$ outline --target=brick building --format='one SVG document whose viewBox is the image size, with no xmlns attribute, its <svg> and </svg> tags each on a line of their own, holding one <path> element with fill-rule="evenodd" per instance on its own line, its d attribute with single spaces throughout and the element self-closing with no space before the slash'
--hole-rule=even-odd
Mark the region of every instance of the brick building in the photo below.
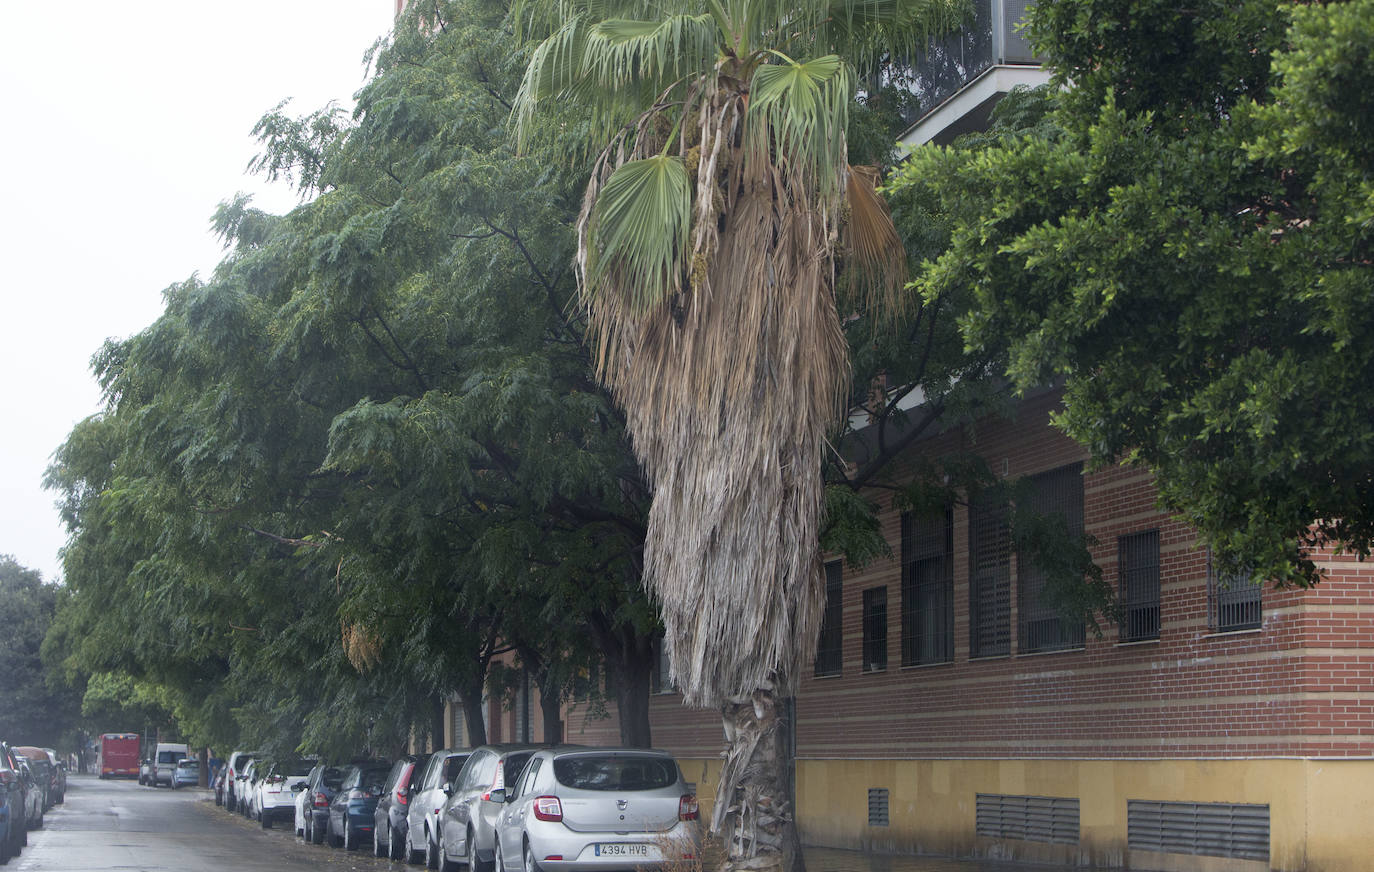
<svg viewBox="0 0 1374 872">
<path fill-rule="evenodd" d="M 1124 602 L 1122 625 L 1104 624 L 1100 639 L 1035 602 L 1036 573 L 1014 554 L 995 506 L 954 506 L 942 517 L 920 520 L 885 509 L 881 521 L 894 556 L 856 571 L 836 561 L 827 564 L 829 606 L 813 673 L 804 678 L 796 701 L 797 809 L 803 840 L 813 845 L 1067 862 L 1161 870 L 1349 870 L 1374 867 L 1374 836 L 1364 822 L 1374 807 L 1374 566 L 1329 556 L 1321 562 L 1328 578 L 1314 591 L 1284 591 L 1216 576 L 1189 528 L 1157 509 L 1149 473 L 1122 467 L 1084 472 L 1082 449 L 1048 425 L 1059 395 L 1050 392 L 1026 401 L 1014 420 L 979 425 L 977 448 L 1009 477 L 1031 477 L 1034 496 L 1095 538 L 1094 559 Z M 715 712 L 684 709 L 671 690 L 653 697 L 654 744 L 674 752 L 708 797 L 723 739 Z M 615 721 L 591 719 L 574 706 L 567 721 L 570 742 L 616 742 Z M 964 446 L 965 431 L 937 435 L 916 450 L 940 453 Z"/>
</svg>

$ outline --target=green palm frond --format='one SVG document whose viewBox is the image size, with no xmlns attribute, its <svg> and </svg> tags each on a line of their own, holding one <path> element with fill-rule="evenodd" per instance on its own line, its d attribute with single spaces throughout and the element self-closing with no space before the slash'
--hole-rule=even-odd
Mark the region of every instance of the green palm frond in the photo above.
<svg viewBox="0 0 1374 872">
<path fill-rule="evenodd" d="M 761 65 L 756 69 L 751 83 L 748 127 L 753 149 L 764 148 L 778 164 L 802 173 L 827 194 L 835 193 L 843 177 L 842 169 L 847 165 L 845 132 L 854 88 L 854 77 L 848 65 L 838 56 L 830 55 L 799 63 L 778 52 L 770 52 L 782 63 Z"/>
<path fill-rule="evenodd" d="M 607 292 L 618 294 L 630 310 L 643 313 L 660 303 L 680 286 L 680 260 L 686 248 L 691 212 L 691 182 L 681 159 L 670 155 L 657 155 L 625 163 L 615 170 L 597 196 L 588 229 L 586 287 L 591 298 Z"/>
<path fill-rule="evenodd" d="M 554 33 L 542 41 L 533 51 L 512 110 L 518 147 L 523 149 L 536 112 L 536 106 L 541 99 L 554 97 L 573 89 L 580 79 L 587 35 L 591 26 L 583 16 L 571 16 Z"/>
<path fill-rule="evenodd" d="M 639 80 L 648 83 L 651 89 L 660 90 L 670 82 L 709 68 L 716 58 L 718 31 L 710 14 L 697 15 L 673 15 L 658 21 L 634 21 L 622 19 L 602 21 L 592 29 L 585 47 L 584 71 L 600 87 L 614 89 Z"/>
</svg>

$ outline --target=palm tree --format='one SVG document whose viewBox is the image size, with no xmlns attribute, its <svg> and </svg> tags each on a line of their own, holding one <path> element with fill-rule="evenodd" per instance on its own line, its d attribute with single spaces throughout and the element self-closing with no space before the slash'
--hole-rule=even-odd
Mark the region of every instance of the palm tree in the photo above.
<svg viewBox="0 0 1374 872">
<path fill-rule="evenodd" d="M 760 869 L 781 863 L 792 836 L 788 760 L 779 745 L 779 705 L 814 652 L 823 600 L 818 534 L 823 512 L 822 455 L 827 430 L 840 420 L 849 383 L 847 346 L 836 304 L 837 286 L 856 289 L 872 304 L 899 305 L 906 256 L 875 188 L 877 173 L 848 165 L 845 132 L 857 74 L 894 52 L 911 51 L 931 33 L 957 24 L 959 0 L 866 3 L 748 0 L 708 0 L 706 4 L 562 0 L 544 8 L 532 2 L 517 12 L 522 27 L 547 34 L 533 51 L 514 111 L 520 138 L 535 135 L 548 100 L 575 107 L 599 148 L 578 224 L 578 269 L 599 376 L 624 409 L 634 449 L 654 492 L 643 561 L 645 583 L 661 606 L 673 677 L 687 704 L 721 708 L 728 745 L 710 829 L 725 838 L 730 867 Z"/>
</svg>

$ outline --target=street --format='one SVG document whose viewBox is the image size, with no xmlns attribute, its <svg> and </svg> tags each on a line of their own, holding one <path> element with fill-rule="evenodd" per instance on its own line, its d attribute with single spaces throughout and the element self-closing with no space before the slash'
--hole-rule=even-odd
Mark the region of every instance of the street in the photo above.
<svg viewBox="0 0 1374 872">
<path fill-rule="evenodd" d="M 31 832 L 28 848 L 6 868 L 6 872 L 109 872 L 116 869 L 143 872 L 262 872 L 399 870 L 424 868 L 372 857 L 369 848 L 351 853 L 325 846 L 308 845 L 294 835 L 288 822 L 269 830 L 216 806 L 209 791 L 193 788 L 171 789 L 142 787 L 131 781 L 103 781 L 90 776 L 71 776 L 65 803 L 47 812 L 45 828 Z M 814 848 L 805 850 L 810 872 L 1010 872 L 1070 868 L 1014 865 Z"/>
<path fill-rule="evenodd" d="M 171 789 L 142 787 L 131 780 L 103 781 L 90 776 L 71 776 L 65 803 L 47 812 L 45 828 L 30 832 L 29 846 L 5 868 L 7 872 L 93 872 L 111 870 L 198 872 L 294 872 L 300 870 L 371 870 L 408 868 L 361 852 L 346 853 L 323 846 L 307 845 L 293 835 L 289 822 L 268 831 L 215 805 L 210 792 L 193 788 Z"/>
</svg>

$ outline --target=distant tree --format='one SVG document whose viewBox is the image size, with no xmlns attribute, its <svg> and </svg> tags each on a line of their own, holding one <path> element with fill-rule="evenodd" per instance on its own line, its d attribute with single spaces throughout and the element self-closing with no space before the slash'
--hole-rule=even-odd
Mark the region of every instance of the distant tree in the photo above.
<svg viewBox="0 0 1374 872">
<path fill-rule="evenodd" d="M 0 734 L 7 742 L 60 748 L 65 751 L 77 751 L 76 734 L 79 728 L 80 695 L 49 674 L 42 657 L 42 644 L 54 615 L 60 588 L 43 582 L 40 572 L 23 566 L 11 555 L 0 555 L 0 611 L 4 628 L 0 635 Z"/>
</svg>

